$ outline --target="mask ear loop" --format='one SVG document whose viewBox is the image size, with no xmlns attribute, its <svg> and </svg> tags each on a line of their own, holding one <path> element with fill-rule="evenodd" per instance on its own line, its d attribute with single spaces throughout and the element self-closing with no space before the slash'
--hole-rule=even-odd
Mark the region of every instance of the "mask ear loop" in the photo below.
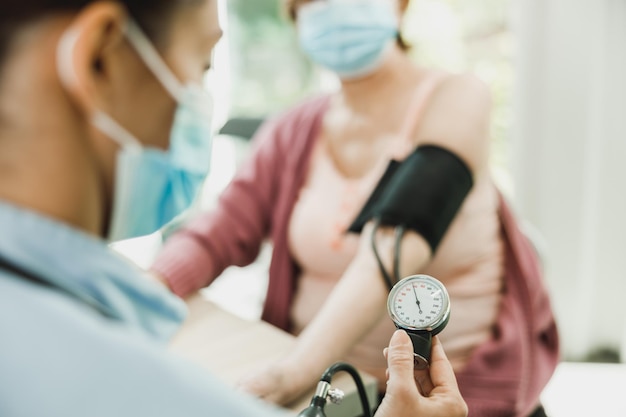
<svg viewBox="0 0 626 417">
<path fill-rule="evenodd" d="M 143 147 L 139 141 L 127 130 L 106 113 L 98 110 L 94 114 L 92 118 L 92 124 L 102 133 L 106 135 L 111 139 L 118 143 L 119 146 L 126 147 L 135 152 L 141 152 Z"/>
<path fill-rule="evenodd" d="M 371 243 L 372 249 L 380 271 L 390 291 L 394 285 L 394 281 L 382 262 L 376 241 L 376 234 L 380 227 L 380 218 L 375 218 L 373 229 L 372 228 Z M 400 250 L 402 237 L 404 236 L 406 230 L 404 226 L 399 226 L 395 228 L 395 236 L 394 251 L 393 268 L 392 273 L 395 279 L 395 283 L 400 281 L 399 265 L 400 263 Z"/>
<path fill-rule="evenodd" d="M 141 58 L 147 67 L 151 70 L 154 75 L 162 84 L 166 90 L 179 104 L 184 98 L 182 94 L 183 86 L 170 69 L 154 46 L 136 22 L 130 19 L 126 24 L 125 31 L 127 39 Z"/>
</svg>

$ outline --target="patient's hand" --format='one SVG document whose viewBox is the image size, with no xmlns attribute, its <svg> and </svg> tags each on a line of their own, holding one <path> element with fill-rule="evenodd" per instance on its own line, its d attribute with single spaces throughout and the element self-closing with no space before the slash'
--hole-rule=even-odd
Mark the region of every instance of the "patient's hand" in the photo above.
<svg viewBox="0 0 626 417">
<path fill-rule="evenodd" d="M 167 280 L 161 275 L 155 272 L 150 270 L 151 271 L 146 271 L 146 273 L 144 274 L 147 278 L 148 279 L 166 287 L 167 289 L 171 291 L 171 289 Z"/>
<path fill-rule="evenodd" d="M 434 337 L 429 373 L 423 374 L 418 388 L 413 362 L 413 348 L 411 340 L 405 332 L 398 330 L 392 337 L 389 348 L 384 351 L 388 362 L 388 377 L 386 394 L 374 417 L 412 417 L 417 416 L 440 417 L 466 417 L 468 412 L 467 406 L 460 394 L 454 373 L 438 338 Z"/>
<path fill-rule="evenodd" d="M 302 376 L 297 365 L 292 365 L 283 360 L 258 369 L 239 380 L 236 387 L 241 390 L 247 392 L 264 400 L 279 405 L 287 405 L 297 399 L 313 386 L 316 380 L 308 380 L 309 384 Z"/>
</svg>

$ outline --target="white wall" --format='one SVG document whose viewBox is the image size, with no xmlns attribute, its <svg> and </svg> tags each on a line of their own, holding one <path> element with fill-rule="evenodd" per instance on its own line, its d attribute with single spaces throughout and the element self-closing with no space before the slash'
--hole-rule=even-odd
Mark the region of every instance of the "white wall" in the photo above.
<svg viewBox="0 0 626 417">
<path fill-rule="evenodd" d="M 516 2 L 513 16 L 516 45 L 515 135 L 512 152 L 516 208 L 543 233 L 547 246 L 546 273 L 561 331 L 564 355 L 571 360 L 581 358 L 591 349 L 602 346 L 620 349 L 626 340 L 626 0 L 521 0 Z M 621 359 L 626 359 L 625 347 Z"/>
</svg>

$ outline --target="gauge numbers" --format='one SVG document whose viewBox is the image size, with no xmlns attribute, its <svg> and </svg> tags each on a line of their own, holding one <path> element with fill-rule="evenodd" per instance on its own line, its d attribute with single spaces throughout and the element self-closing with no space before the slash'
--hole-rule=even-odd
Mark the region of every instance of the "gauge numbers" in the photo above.
<svg viewBox="0 0 626 417">
<path fill-rule="evenodd" d="M 438 326 L 446 324 L 449 312 L 449 301 L 448 294 L 444 286 L 438 280 L 426 275 L 415 275 L 404 279 L 394 286 L 389 295 L 388 304 L 389 313 L 397 326 L 420 330 L 435 330 Z"/>
</svg>

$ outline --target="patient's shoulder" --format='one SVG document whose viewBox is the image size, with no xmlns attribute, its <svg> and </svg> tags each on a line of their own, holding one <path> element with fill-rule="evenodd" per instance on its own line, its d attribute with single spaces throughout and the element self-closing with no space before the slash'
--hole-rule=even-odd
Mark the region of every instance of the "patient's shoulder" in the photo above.
<svg viewBox="0 0 626 417">
<path fill-rule="evenodd" d="M 474 171 L 484 169 L 488 161 L 491 108 L 491 94 L 489 88 L 482 80 L 471 74 L 453 74 L 445 77 L 434 93 L 425 114 L 418 133 L 420 143 L 429 143 L 446 147 L 459 155 L 471 166 Z"/>
</svg>

